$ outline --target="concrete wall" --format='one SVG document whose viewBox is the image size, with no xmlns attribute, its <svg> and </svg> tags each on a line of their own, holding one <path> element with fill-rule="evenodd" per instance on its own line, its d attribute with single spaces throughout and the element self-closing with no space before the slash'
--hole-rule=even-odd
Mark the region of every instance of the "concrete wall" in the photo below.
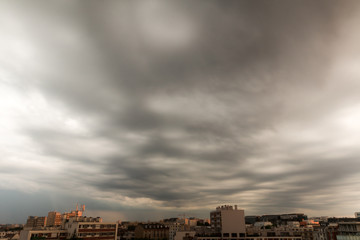
<svg viewBox="0 0 360 240">
<path fill-rule="evenodd" d="M 245 234 L 246 232 L 245 219 L 244 214 L 244 210 L 222 210 L 221 212 L 222 226 L 222 233 L 230 233 L 230 237 L 232 232 L 233 233 L 237 233 L 237 234 L 241 233 Z"/>
</svg>

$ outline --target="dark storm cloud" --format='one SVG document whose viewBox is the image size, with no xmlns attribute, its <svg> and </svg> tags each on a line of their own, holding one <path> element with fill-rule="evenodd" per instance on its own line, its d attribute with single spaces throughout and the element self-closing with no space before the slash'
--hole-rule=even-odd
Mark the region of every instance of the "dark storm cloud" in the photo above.
<svg viewBox="0 0 360 240">
<path fill-rule="evenodd" d="M 25 8 L 16 3 L 7 5 L 9 9 L 19 16 L 23 33 L 37 53 L 38 64 L 32 63 L 17 75 L 27 78 L 27 90 L 38 91 L 53 108 L 79 121 L 83 131 L 67 130 L 58 122 L 49 128 L 26 122 L 21 126 L 22 132 L 40 147 L 39 155 L 64 164 L 63 177 L 47 176 L 35 180 L 40 183 L 81 191 L 81 186 L 94 189 L 94 197 L 104 196 L 154 200 L 158 207 L 191 207 L 216 205 L 220 202 L 235 201 L 257 213 L 296 209 L 323 210 L 335 203 L 326 198 L 334 191 L 341 191 L 341 184 L 348 183 L 349 178 L 358 176 L 359 168 L 356 163 L 359 152 L 353 149 L 344 155 L 342 146 L 336 146 L 332 157 L 336 136 L 326 139 L 321 138 L 321 134 L 332 134 L 321 127 L 338 110 L 359 100 L 354 91 L 348 95 L 341 94 L 331 78 L 331 70 L 335 63 L 340 31 L 348 15 L 357 16 L 358 4 L 352 0 L 343 4 L 333 1 L 296 1 L 160 2 L 100 2 L 86 2 L 42 3 L 41 16 L 36 4 Z M 352 90 L 350 85 L 341 90 Z M 7 64 L 8 69 L 17 69 Z M 324 203 L 320 209 L 319 200 Z"/>
</svg>

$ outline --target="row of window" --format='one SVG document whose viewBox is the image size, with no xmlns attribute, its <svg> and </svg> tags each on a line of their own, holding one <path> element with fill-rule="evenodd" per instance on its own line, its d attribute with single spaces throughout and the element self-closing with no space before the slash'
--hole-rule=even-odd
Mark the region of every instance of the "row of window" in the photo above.
<svg viewBox="0 0 360 240">
<path fill-rule="evenodd" d="M 82 233 L 78 234 L 78 237 L 85 237 L 90 236 L 94 237 L 95 236 L 115 236 L 115 233 L 111 232 L 112 233 Z"/>
<path fill-rule="evenodd" d="M 154 229 L 165 228 L 169 228 L 163 225 L 155 225 L 147 226 L 149 225 L 144 225 L 145 230 L 146 229 L 149 228 L 153 229 L 156 228 Z"/>
<path fill-rule="evenodd" d="M 146 233 L 144 234 L 145 238 L 158 237 L 163 237 L 161 236 L 167 237 L 167 233 L 166 235 L 164 232 L 160 232 L 155 234 L 147 233 L 149 234 Z"/>
<path fill-rule="evenodd" d="M 97 228 L 102 229 L 106 228 L 107 229 L 112 229 L 116 228 L 116 225 L 114 224 L 93 224 L 91 225 L 85 224 L 83 225 L 79 225 L 79 228 Z"/>
<path fill-rule="evenodd" d="M 239 237 L 237 236 L 241 237 L 245 237 L 245 233 L 239 233 L 239 236 L 238 233 L 231 233 L 231 237 Z M 230 237 L 230 233 L 223 233 L 223 237 Z"/>
</svg>

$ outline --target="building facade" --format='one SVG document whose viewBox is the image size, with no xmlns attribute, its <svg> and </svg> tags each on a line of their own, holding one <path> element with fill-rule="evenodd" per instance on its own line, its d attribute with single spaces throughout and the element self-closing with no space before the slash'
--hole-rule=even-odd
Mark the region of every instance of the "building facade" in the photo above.
<svg viewBox="0 0 360 240">
<path fill-rule="evenodd" d="M 67 238 L 67 231 L 65 230 L 56 229 L 42 230 L 34 230 L 30 229 L 32 230 L 24 230 L 20 232 L 20 240 L 27 240 L 46 239 L 50 239 L 48 240 L 57 239 L 61 240 Z"/>
<path fill-rule="evenodd" d="M 338 226 L 338 231 L 337 240 L 360 240 L 360 222 L 340 222 Z"/>
<path fill-rule="evenodd" d="M 47 223 L 46 221 L 46 226 L 51 226 L 49 227 L 56 226 L 60 226 L 62 223 L 62 214 L 58 212 L 54 211 L 50 212 L 48 212 Z"/>
<path fill-rule="evenodd" d="M 57 228 L 35 229 L 26 229 L 20 232 L 20 240 L 33 240 L 40 239 L 44 240 L 59 239 L 71 239 L 75 238 L 85 240 L 117 240 L 117 223 L 104 223 L 101 218 L 74 217 L 68 220 L 61 229 Z"/>
<path fill-rule="evenodd" d="M 43 216 L 42 217 L 34 216 L 29 216 L 26 223 L 24 227 L 27 228 L 34 228 L 45 227 L 46 225 L 47 218 Z"/>
<path fill-rule="evenodd" d="M 151 223 L 149 224 L 140 224 L 136 226 L 135 231 L 135 239 L 149 239 L 160 240 L 164 240 L 169 238 L 169 228 L 166 226 L 162 224 L 156 223 Z"/>
<path fill-rule="evenodd" d="M 220 206 L 215 209 L 217 210 L 210 212 L 210 224 L 213 229 L 217 233 L 221 234 L 222 238 L 229 239 L 241 237 L 245 237 L 246 232 L 245 221 L 244 210 L 237 209 L 237 205 L 233 206 L 225 205 L 224 206 Z"/>
</svg>

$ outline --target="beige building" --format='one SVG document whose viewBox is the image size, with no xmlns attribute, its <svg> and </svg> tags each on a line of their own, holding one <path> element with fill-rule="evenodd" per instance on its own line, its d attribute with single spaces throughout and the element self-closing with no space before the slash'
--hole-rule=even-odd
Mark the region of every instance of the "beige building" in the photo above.
<svg viewBox="0 0 360 240">
<path fill-rule="evenodd" d="M 81 217 L 83 212 L 79 210 L 74 210 L 74 211 L 63 213 L 62 216 L 63 219 L 69 219 L 73 217 Z"/>
<path fill-rule="evenodd" d="M 76 210 L 71 210 L 73 211 L 63 213 L 62 216 L 63 219 L 67 219 L 67 220 L 73 217 L 80 217 L 82 216 L 84 211 L 85 211 L 85 205 L 81 205 L 80 211 L 77 203 L 76 208 Z"/>
<path fill-rule="evenodd" d="M 175 240 L 191 240 L 195 237 L 196 231 L 177 231 L 175 236 L 174 239 Z"/>
<path fill-rule="evenodd" d="M 211 212 L 210 215 L 211 226 L 215 231 L 216 233 L 220 233 L 223 239 L 232 239 L 240 237 L 245 237 L 246 231 L 244 211 L 237 208 L 237 205 L 233 206 L 225 205 L 224 206 L 220 206 L 216 208 L 216 210 Z"/>
</svg>

